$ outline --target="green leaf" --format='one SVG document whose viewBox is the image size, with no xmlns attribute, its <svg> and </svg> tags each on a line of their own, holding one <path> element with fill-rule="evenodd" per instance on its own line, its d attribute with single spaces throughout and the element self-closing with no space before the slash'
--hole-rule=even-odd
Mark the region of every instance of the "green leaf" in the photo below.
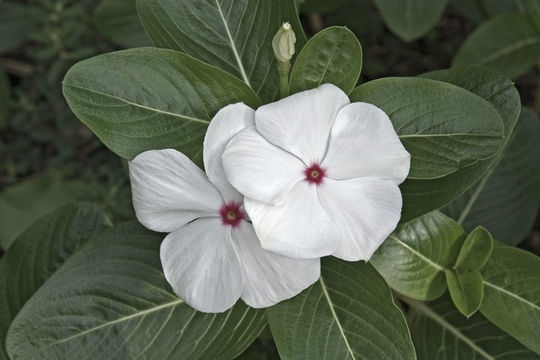
<svg viewBox="0 0 540 360">
<path fill-rule="evenodd" d="M 468 232 L 478 225 L 485 226 L 492 234 L 494 238 L 507 244 L 514 245 L 520 242 L 529 232 L 535 220 L 540 200 L 540 147 L 536 134 L 540 134 L 540 120 L 532 109 L 523 107 L 517 126 L 499 162 L 484 177 L 478 184 L 470 189 L 455 201 L 445 208 L 446 213 L 458 220 Z"/>
<path fill-rule="evenodd" d="M 268 309 L 267 317 L 282 360 L 367 359 L 415 359 L 414 351 L 403 315 L 393 302 L 390 290 L 384 281 L 371 266 L 362 262 L 350 263 L 333 258 L 325 258 L 322 262 L 322 273 L 319 281 L 296 297 L 278 304 Z"/>
<path fill-rule="evenodd" d="M 377 105 L 388 114 L 404 146 L 411 154 L 411 168 L 408 179 L 435 179 L 451 174 L 480 160 L 490 158 L 500 149 L 504 136 L 504 126 L 499 114 L 488 102 L 469 92 L 448 83 L 418 78 L 384 78 L 369 82 L 358 87 L 351 93 L 351 101 L 363 101 Z"/>
<path fill-rule="evenodd" d="M 422 300 L 430 300 L 438 298 L 446 291 L 445 270 L 452 267 L 461 247 L 465 234 L 462 228 L 453 220 L 438 211 L 434 211 L 404 224 L 399 226 L 394 233 L 390 235 L 371 258 L 370 262 L 393 289 L 411 298 Z"/>
<path fill-rule="evenodd" d="M 443 12 L 449 0 L 405 0 L 397 2 L 394 0 L 373 0 L 383 19 L 386 24 L 395 35 L 406 41 L 410 41 L 418 38 L 426 34 L 429 30 L 435 26 Z"/>
<path fill-rule="evenodd" d="M 531 22 L 538 32 L 540 33 L 540 3 L 536 0 L 523 0 L 524 6 L 524 11 L 529 17 Z"/>
<path fill-rule="evenodd" d="M 97 29 L 101 34 L 111 41 L 119 45 L 127 48 L 151 45 L 151 42 L 141 24 L 137 14 L 135 0 L 102 0 L 95 13 L 93 19 Z"/>
<path fill-rule="evenodd" d="M 462 246 L 454 267 L 454 269 L 461 270 L 479 270 L 486 264 L 492 251 L 494 243 L 491 234 L 484 228 L 479 226 L 472 231 L 466 238 Z"/>
<path fill-rule="evenodd" d="M 251 309 L 241 303 L 222 314 L 208 314 L 196 312 L 172 293 L 163 275 L 159 258 L 159 248 L 162 235 L 150 232 L 133 222 L 120 225 L 96 238 L 73 256 L 46 282 L 26 304 L 10 327 L 6 344 L 10 359 L 79 359 L 84 358 L 103 359 L 108 358 L 123 359 L 146 358 L 167 360 L 183 358 L 192 360 L 221 359 L 233 359 L 247 347 L 267 324 L 263 311 Z"/>
<path fill-rule="evenodd" d="M 418 78 L 385 78 L 372 81 L 357 87 L 350 96 L 351 101 L 363 101 L 377 105 L 388 114 L 404 146 L 411 154 L 411 169 L 407 180 L 401 187 L 404 200 L 402 222 L 438 208 L 461 194 L 451 189 L 439 189 L 440 195 L 430 192 L 429 201 L 419 202 L 414 198 L 429 182 L 459 172 L 483 159 L 488 159 L 494 156 L 505 142 L 504 125 L 499 114 L 488 102 L 461 88 L 444 82 Z M 457 176 L 457 181 L 473 183 L 484 173 L 465 173 L 468 177 Z"/>
<path fill-rule="evenodd" d="M 298 52 L 305 43 L 305 37 L 296 11 L 296 7 L 293 0 L 275 0 L 271 1 L 259 0 L 252 1 L 210 0 L 201 2 L 200 0 L 137 0 L 138 11 L 143 25 L 156 46 L 178 50 L 224 70 L 243 80 L 259 97 L 265 103 L 277 98 L 279 87 L 279 79 L 271 42 L 273 37 L 283 22 L 290 22 L 297 38 L 296 48 Z"/>
<path fill-rule="evenodd" d="M 9 81 L 6 74 L 0 70 L 0 99 L 4 99 L 0 103 L 0 131 L 7 125 L 8 117 L 8 107 L 10 99 Z"/>
<path fill-rule="evenodd" d="M 480 309 L 481 313 L 492 322 L 533 351 L 540 354 L 540 343 L 538 339 L 538 330 L 540 326 L 540 281 L 540 258 L 528 252 L 508 246 L 496 246 L 493 250 L 492 254 L 486 265 L 481 271 L 484 279 L 484 299 Z"/>
<path fill-rule="evenodd" d="M 70 107 L 77 117 L 95 132 L 105 145 L 122 157 L 130 159 L 141 152 L 152 149 L 176 148 L 200 163 L 202 158 L 202 143 L 208 123 L 218 110 L 226 105 L 242 101 L 253 108 L 260 104 L 254 93 L 242 82 L 231 75 L 176 51 L 152 48 L 137 48 L 101 55 L 78 63 L 69 70 L 63 82 L 63 91 Z"/>
<path fill-rule="evenodd" d="M 65 181 L 53 175 L 49 175 L 34 180 L 21 183 L 5 189 L 0 195 L 0 248 L 7 250 L 15 239 L 31 224 L 39 218 L 62 206 L 72 202 L 83 200 L 96 200 L 95 185 L 90 184 L 79 181 Z"/>
<path fill-rule="evenodd" d="M 38 19 L 41 14 L 36 8 L 26 5 L 10 2 L 0 2 L 0 54 L 13 50 L 29 39 L 32 32 L 37 30 L 38 24 Z"/>
<path fill-rule="evenodd" d="M 462 45 L 452 62 L 452 67 L 475 65 L 484 65 L 496 68 L 500 72 L 512 78 L 516 78 L 529 70 L 540 58 L 540 34 L 534 27 L 527 16 L 518 12 L 504 14 L 491 19 L 481 24 Z"/>
<path fill-rule="evenodd" d="M 331 13 L 344 6 L 351 6 L 351 2 L 348 0 L 335 0 L 331 1 L 325 0 L 301 0 L 301 13 L 306 14 L 327 14 Z"/>
<path fill-rule="evenodd" d="M 344 27 L 330 27 L 321 31 L 311 38 L 299 54 L 292 69 L 290 77 L 290 94 L 318 87 L 320 85 L 326 83 L 331 83 L 339 87 L 348 94 L 354 89 L 359 78 L 362 66 L 362 51 L 361 46 L 356 37 L 351 31 Z"/>
<path fill-rule="evenodd" d="M 40 218 L 20 235 L 0 262 L 0 345 L 0 358 L 8 359 L 4 347 L 8 327 L 19 311 L 26 302 L 58 267 L 92 237 L 104 230 L 105 218 L 103 214 L 95 205 L 89 204 L 73 205 L 65 206 L 44 217 Z"/>
<path fill-rule="evenodd" d="M 404 199 L 405 211 L 402 215 L 402 222 L 431 210 L 438 209 L 442 207 L 458 197 L 482 177 L 498 161 L 498 157 L 492 157 L 491 159 L 480 161 L 473 165 L 462 169 L 443 178 L 430 180 L 408 180 L 400 186 Z M 448 82 L 466 89 L 487 100 L 500 114 L 504 123 L 505 144 L 508 141 L 517 121 L 521 106 L 519 94 L 511 81 L 492 70 L 478 67 L 471 68 L 461 68 L 437 71 L 422 75 L 431 79 Z"/>
<path fill-rule="evenodd" d="M 474 270 L 462 272 L 460 271 L 447 270 L 445 271 L 449 292 L 456 307 L 462 314 L 468 318 L 478 310 L 481 304 L 483 297 L 483 283 L 481 274 L 478 270 Z"/>
<path fill-rule="evenodd" d="M 478 313 L 467 319 L 460 314 L 455 308 L 447 295 L 439 300 L 426 304 L 415 301 L 406 301 L 417 314 L 412 331 L 414 335 L 414 342 L 417 354 L 419 360 L 457 359 L 462 360 L 539 360 L 539 356 L 531 352 L 510 336 L 496 327 Z"/>
</svg>

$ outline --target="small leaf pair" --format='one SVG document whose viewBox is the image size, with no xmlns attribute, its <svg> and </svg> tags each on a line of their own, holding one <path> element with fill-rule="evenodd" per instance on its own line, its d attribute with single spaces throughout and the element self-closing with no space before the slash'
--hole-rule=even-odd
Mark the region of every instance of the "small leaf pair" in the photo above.
<svg viewBox="0 0 540 360">
<path fill-rule="evenodd" d="M 455 305 L 460 312 L 467 317 L 473 315 L 479 308 L 483 299 L 483 281 L 482 276 L 479 270 L 486 264 L 493 249 L 493 240 L 489 232 L 484 228 L 479 226 L 468 235 L 461 248 L 453 269 L 445 269 L 446 279 L 450 295 Z"/>
</svg>

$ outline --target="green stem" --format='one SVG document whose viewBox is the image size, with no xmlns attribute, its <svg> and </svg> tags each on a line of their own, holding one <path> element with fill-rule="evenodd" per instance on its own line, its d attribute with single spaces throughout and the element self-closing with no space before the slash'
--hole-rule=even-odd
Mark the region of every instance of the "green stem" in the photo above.
<svg viewBox="0 0 540 360">
<path fill-rule="evenodd" d="M 288 74 L 281 74 L 281 72 L 279 77 L 280 79 L 280 98 L 284 98 L 288 96 L 289 90 L 289 85 Z"/>
<path fill-rule="evenodd" d="M 277 69 L 279 74 L 280 84 L 280 98 L 284 98 L 288 96 L 289 94 L 289 72 L 291 67 L 290 62 L 286 62 L 286 63 L 278 61 L 277 65 Z"/>
</svg>

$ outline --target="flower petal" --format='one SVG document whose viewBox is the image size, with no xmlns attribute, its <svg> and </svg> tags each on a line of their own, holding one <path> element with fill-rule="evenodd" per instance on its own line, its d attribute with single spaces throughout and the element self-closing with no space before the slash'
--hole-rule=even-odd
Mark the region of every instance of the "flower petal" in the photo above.
<svg viewBox="0 0 540 360">
<path fill-rule="evenodd" d="M 203 154 L 206 173 L 209 179 L 218 189 L 226 202 L 243 200 L 243 196 L 227 181 L 223 167 L 221 157 L 228 142 L 243 129 L 254 125 L 254 117 L 255 111 L 243 103 L 236 103 L 222 108 L 213 118 L 207 130 L 204 142 Z"/>
<path fill-rule="evenodd" d="M 319 202 L 316 186 L 303 181 L 295 185 L 290 192 L 286 202 L 280 206 L 274 206 L 248 198 L 244 201 L 246 210 L 252 221 L 257 235 L 259 237 L 262 248 L 280 255 L 300 259 L 316 258 L 328 255 L 334 252 L 340 244 L 338 236 L 339 232 L 328 214 Z"/>
<path fill-rule="evenodd" d="M 336 181 L 332 179 L 326 179 L 324 186 L 319 193 L 320 201 L 338 226 L 340 230 L 341 245 L 332 255 L 347 261 L 369 260 L 375 251 L 396 227 L 401 216 L 402 198 L 398 187 L 393 181 L 368 178 L 353 179 Z"/>
<path fill-rule="evenodd" d="M 315 282 L 320 277 L 320 259 L 293 259 L 263 250 L 255 233 L 252 224 L 244 222 L 237 228 L 233 229 L 232 236 L 235 241 L 242 264 L 245 282 L 244 289 L 241 296 L 245 303 L 254 308 L 262 308 L 271 306 L 279 302 L 293 297 Z"/>
<path fill-rule="evenodd" d="M 336 179 L 346 179 L 362 177 L 376 177 L 391 180 L 397 184 L 403 182 L 409 173 L 410 163 L 410 156 L 401 143 L 388 116 L 380 109 L 372 104 L 357 102 L 343 107 L 338 114 L 331 133 L 328 149 L 323 165 L 327 170 L 327 176 Z"/>
<path fill-rule="evenodd" d="M 227 178 L 233 186 L 245 196 L 268 203 L 278 204 L 283 202 L 291 187 L 296 183 L 304 178 L 303 171 L 305 167 L 303 163 L 293 155 L 269 143 L 253 127 L 244 130 L 231 140 L 222 157 L 225 171 Z"/>
<path fill-rule="evenodd" d="M 139 222 L 151 230 L 162 232 L 171 232 L 176 230 L 196 218 L 207 216 L 219 216 L 218 212 L 222 204 L 223 200 L 217 190 L 208 180 L 203 171 L 194 164 L 184 154 L 172 149 L 152 150 L 141 153 L 128 163 L 132 188 L 134 208 Z"/>
<path fill-rule="evenodd" d="M 240 297 L 244 284 L 241 265 L 231 235 L 230 227 L 223 227 L 219 219 L 198 219 L 167 236 L 161 246 L 160 255 L 166 279 L 171 285 L 175 293 L 194 309 L 204 312 L 223 312 L 233 306 Z"/>
<path fill-rule="evenodd" d="M 326 152 L 330 131 L 339 109 L 350 102 L 346 94 L 337 87 L 331 84 L 324 84 L 315 89 L 304 91 L 285 98 L 276 102 L 259 107 L 256 112 L 255 117 L 256 128 L 269 142 L 285 150 L 294 154 L 304 161 L 305 165 L 309 166 L 314 163 L 319 163 L 323 158 Z"/>
</svg>

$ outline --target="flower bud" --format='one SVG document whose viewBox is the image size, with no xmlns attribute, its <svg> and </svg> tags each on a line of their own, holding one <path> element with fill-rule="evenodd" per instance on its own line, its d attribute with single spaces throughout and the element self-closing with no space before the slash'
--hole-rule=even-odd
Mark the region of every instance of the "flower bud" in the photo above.
<svg viewBox="0 0 540 360">
<path fill-rule="evenodd" d="M 273 38 L 272 42 L 272 46 L 274 51 L 275 56 L 279 62 L 288 63 L 291 59 L 295 52 L 295 46 L 296 38 L 291 26 L 288 22 L 285 22 L 280 28 L 277 32 Z"/>
</svg>

